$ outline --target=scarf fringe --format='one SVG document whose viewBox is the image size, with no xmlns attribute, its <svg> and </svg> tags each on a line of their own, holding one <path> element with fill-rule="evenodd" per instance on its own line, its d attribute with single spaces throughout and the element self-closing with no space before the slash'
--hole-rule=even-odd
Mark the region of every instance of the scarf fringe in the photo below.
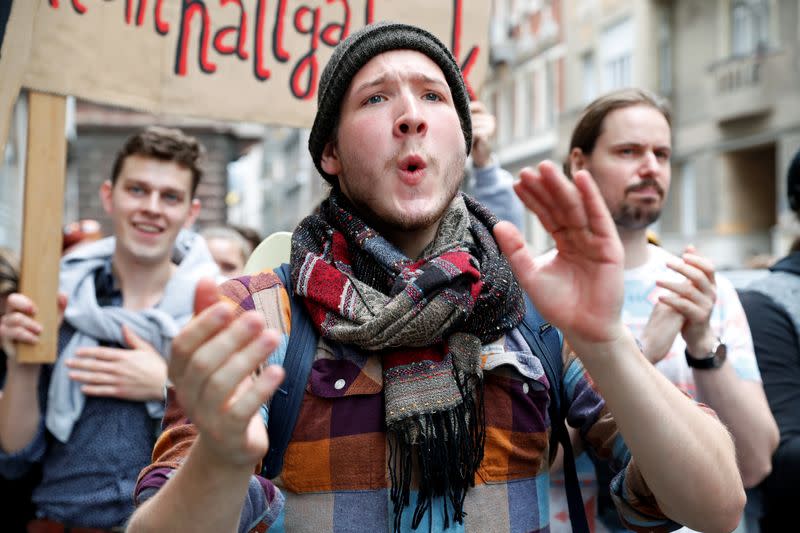
<svg viewBox="0 0 800 533">
<path fill-rule="evenodd" d="M 406 419 L 389 428 L 395 438 L 389 440 L 389 469 L 394 516 L 394 533 L 401 531 L 403 509 L 410 504 L 410 488 L 414 463 L 417 463 L 420 477 L 416 504 L 412 519 L 411 528 L 416 530 L 427 513 L 432 511 L 433 498 L 442 497 L 443 526 L 446 530 L 451 522 L 447 503 L 452 506 L 452 520 L 462 525 L 465 514 L 463 508 L 467 490 L 474 485 L 476 472 L 483 458 L 486 431 L 484 408 L 483 382 L 478 376 L 459 376 L 460 372 L 454 369 L 454 376 L 464 400 L 461 404 L 447 411 L 428 413 Z"/>
</svg>

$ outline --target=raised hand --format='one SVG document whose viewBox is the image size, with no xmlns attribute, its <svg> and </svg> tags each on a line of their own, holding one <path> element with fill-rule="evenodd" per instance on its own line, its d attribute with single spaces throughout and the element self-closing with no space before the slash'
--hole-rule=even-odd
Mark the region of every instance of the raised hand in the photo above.
<svg viewBox="0 0 800 533">
<path fill-rule="evenodd" d="M 69 378 L 83 383 L 81 389 L 86 395 L 113 397 L 137 401 L 159 400 L 163 398 L 167 372 L 167 364 L 163 357 L 148 343 L 139 337 L 129 328 L 123 325 L 122 331 L 125 342 L 130 348 L 114 348 L 98 346 L 81 348 L 77 350 L 73 359 L 66 361 L 66 365 L 70 368 Z"/>
<path fill-rule="evenodd" d="M 657 301 L 649 317 L 641 336 L 644 355 L 651 363 L 656 364 L 666 356 L 676 337 L 681 331 L 685 322 L 684 316 L 664 302 Z"/>
<path fill-rule="evenodd" d="M 622 334 L 621 309 L 623 298 L 624 251 L 615 227 L 598 189 L 587 171 L 576 172 L 573 182 L 565 178 L 552 162 L 539 163 L 538 172 L 528 167 L 522 171 L 514 189 L 525 205 L 534 212 L 555 241 L 557 251 L 554 256 L 534 258 L 527 248 L 519 231 L 510 223 L 502 222 L 495 226 L 494 234 L 503 252 L 508 258 L 517 278 L 543 316 L 563 331 L 570 341 L 599 342 L 615 340 Z"/>
<path fill-rule="evenodd" d="M 264 319 L 256 312 L 246 312 L 237 317 L 229 304 L 218 302 L 203 310 L 203 305 L 207 305 L 219 297 L 209 297 L 210 292 L 216 293 L 216 284 L 211 280 L 202 280 L 198 285 L 195 300 L 199 312 L 174 340 L 169 367 L 169 377 L 174 385 L 177 398 L 185 413 L 197 428 L 202 441 L 219 462 L 237 465 L 253 465 L 263 458 L 268 448 L 267 431 L 259 412 L 260 406 L 272 396 L 283 378 L 283 369 L 275 365 L 263 368 L 268 356 L 279 344 L 278 332 L 265 329 Z"/>
<path fill-rule="evenodd" d="M 7 297 L 5 314 L 0 317 L 0 340 L 3 350 L 12 361 L 16 359 L 16 343 L 22 343 L 33 345 L 38 343 L 42 330 L 42 326 L 35 318 L 37 311 L 37 305 L 28 297 L 19 293 L 12 293 Z M 66 294 L 59 293 L 57 306 L 58 312 L 58 323 L 60 326 L 67 302 Z"/>
<path fill-rule="evenodd" d="M 711 261 L 697 254 L 693 247 L 689 245 L 680 259 L 668 261 L 667 266 L 685 277 L 684 281 L 673 281 L 659 280 L 656 284 L 670 292 L 659 297 L 659 301 L 669 306 L 685 319 L 681 332 L 690 354 L 701 357 L 710 350 L 715 340 L 710 324 L 710 319 L 716 299 L 715 269 Z"/>
<path fill-rule="evenodd" d="M 470 105 L 473 132 L 471 153 L 475 167 L 481 168 L 489 164 L 492 152 L 491 141 L 496 129 L 496 120 L 494 116 L 488 112 L 483 104 L 478 101 L 472 101 Z"/>
</svg>

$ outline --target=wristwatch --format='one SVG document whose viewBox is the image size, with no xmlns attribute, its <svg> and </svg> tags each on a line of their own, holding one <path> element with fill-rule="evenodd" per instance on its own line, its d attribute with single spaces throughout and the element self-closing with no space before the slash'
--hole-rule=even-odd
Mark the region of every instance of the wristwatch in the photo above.
<svg viewBox="0 0 800 533">
<path fill-rule="evenodd" d="M 715 344 L 711 351 L 708 352 L 704 358 L 696 358 L 689 354 L 688 349 L 685 350 L 686 363 L 692 368 L 704 370 L 712 369 L 716 369 L 722 366 L 726 359 L 727 355 L 727 346 L 719 339 L 717 339 Z"/>
</svg>

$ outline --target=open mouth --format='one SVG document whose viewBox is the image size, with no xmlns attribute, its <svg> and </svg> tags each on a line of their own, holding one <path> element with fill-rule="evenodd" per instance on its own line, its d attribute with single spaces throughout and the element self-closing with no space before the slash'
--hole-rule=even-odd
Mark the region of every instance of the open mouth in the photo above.
<svg viewBox="0 0 800 533">
<path fill-rule="evenodd" d="M 399 166 L 400 170 L 404 172 L 415 173 L 418 171 L 424 170 L 427 166 L 425 162 L 420 156 L 413 155 L 405 158 L 400 161 Z"/>
<path fill-rule="evenodd" d="M 164 229 L 156 225 L 144 223 L 133 223 L 134 228 L 143 233 L 152 234 L 158 234 L 163 233 Z"/>
</svg>

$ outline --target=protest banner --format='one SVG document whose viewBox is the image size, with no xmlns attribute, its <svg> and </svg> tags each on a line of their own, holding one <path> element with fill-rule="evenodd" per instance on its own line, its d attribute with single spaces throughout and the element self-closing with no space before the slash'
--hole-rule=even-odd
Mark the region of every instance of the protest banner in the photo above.
<svg viewBox="0 0 800 533">
<path fill-rule="evenodd" d="M 0 147 L 5 145 L 11 110 L 21 86 L 34 93 L 75 96 L 98 103 L 126 107 L 158 114 L 182 115 L 310 128 L 315 111 L 318 79 L 335 46 L 351 33 L 369 23 L 384 20 L 410 23 L 428 29 L 448 45 L 458 61 L 472 97 L 479 91 L 487 66 L 490 0 L 5 0 L 0 8 L 0 138 Z M 61 209 L 55 210 L 48 202 L 48 209 L 37 209 L 37 226 L 61 227 Z M 63 124 L 52 123 L 60 132 L 34 133 L 51 142 L 63 143 Z M 23 244 L 23 266 L 34 264 L 34 246 Z M 57 264 L 39 268 L 36 276 L 57 276 Z M 22 243 L 35 238 L 26 219 Z M 51 117 L 57 118 L 56 101 L 48 100 Z M 26 210 L 40 200 L 25 197 Z M 63 148 L 50 145 L 54 154 L 64 153 Z M 49 316 L 55 307 L 49 305 L 41 311 Z M 36 282 L 41 288 L 53 284 Z"/>
<path fill-rule="evenodd" d="M 435 33 L 454 53 L 472 90 L 478 89 L 486 68 L 489 0 L 103 0 L 39 0 L 30 56 L 22 82 L 25 87 L 49 93 L 73 95 L 97 102 L 129 107 L 152 112 L 306 127 L 313 121 L 318 78 L 334 47 L 349 34 L 371 21 L 392 20 L 417 24 Z"/>
</svg>

